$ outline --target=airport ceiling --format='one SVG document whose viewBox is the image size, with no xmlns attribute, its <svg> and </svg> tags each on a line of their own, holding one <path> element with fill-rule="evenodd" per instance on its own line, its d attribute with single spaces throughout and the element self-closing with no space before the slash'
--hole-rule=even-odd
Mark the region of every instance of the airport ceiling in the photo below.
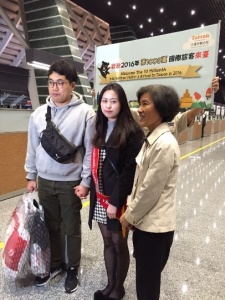
<svg viewBox="0 0 225 300">
<path fill-rule="evenodd" d="M 25 49 L 29 49 L 29 42 L 23 27 L 23 0 L 0 0 L 0 64 L 18 67 L 27 67 L 26 62 L 23 58 L 25 58 Z M 83 60 L 84 66 L 90 82 L 93 82 L 94 74 L 94 60 L 95 46 L 111 43 L 109 28 L 109 24 L 92 15 L 81 7 L 69 0 L 65 0 L 69 14 L 71 22 L 77 41 L 79 47 L 82 60 Z M 31 0 L 34 1 L 44 1 L 42 0 Z"/>
<path fill-rule="evenodd" d="M 224 86 L 225 84 L 225 0 L 143 0 L 113 0 L 109 1 L 103 0 L 74 0 L 73 2 L 81 6 L 106 22 L 111 26 L 127 25 L 132 26 L 138 38 L 143 38 L 175 32 L 218 23 L 221 20 L 221 27 L 219 48 L 217 74 L 221 79 Z"/>
</svg>

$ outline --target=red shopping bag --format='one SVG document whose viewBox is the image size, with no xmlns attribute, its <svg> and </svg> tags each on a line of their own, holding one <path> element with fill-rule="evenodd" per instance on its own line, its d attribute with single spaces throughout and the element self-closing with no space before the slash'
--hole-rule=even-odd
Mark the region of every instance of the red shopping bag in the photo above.
<svg viewBox="0 0 225 300">
<path fill-rule="evenodd" d="M 13 212 L 10 222 L 6 231 L 6 239 L 2 257 L 3 257 L 3 268 L 5 277 L 11 279 L 25 278 L 30 271 L 29 248 L 30 250 L 30 235 L 28 226 L 28 222 L 32 216 L 34 210 L 33 201 L 33 194 L 29 193 L 25 193 L 22 197 L 17 206 Z"/>
<path fill-rule="evenodd" d="M 18 266 L 21 259 L 22 255 L 24 252 L 28 242 L 29 241 L 24 238 L 23 239 L 23 234 L 20 235 L 18 230 L 19 230 L 20 223 L 19 225 L 19 219 L 17 214 L 14 210 L 13 216 L 13 220 L 15 223 L 14 229 L 7 241 L 4 249 L 3 256 L 4 262 L 7 267 L 11 270 L 14 271 L 18 271 Z"/>
<path fill-rule="evenodd" d="M 43 277 L 49 274 L 50 270 L 50 260 L 51 256 L 49 235 L 47 227 L 44 220 L 44 212 L 42 206 L 38 204 L 38 197 L 36 192 L 25 193 L 22 197 L 17 206 L 13 212 L 10 222 L 6 231 L 6 240 L 3 252 L 3 268 L 5 277 L 11 279 L 25 278 L 31 271 L 34 275 Z"/>
<path fill-rule="evenodd" d="M 15 229 L 8 240 L 4 250 L 3 256 L 5 260 L 5 265 L 9 268 L 14 271 L 18 271 L 18 265 L 22 255 L 27 245 L 27 241 L 20 237 L 18 231 Z"/>
</svg>

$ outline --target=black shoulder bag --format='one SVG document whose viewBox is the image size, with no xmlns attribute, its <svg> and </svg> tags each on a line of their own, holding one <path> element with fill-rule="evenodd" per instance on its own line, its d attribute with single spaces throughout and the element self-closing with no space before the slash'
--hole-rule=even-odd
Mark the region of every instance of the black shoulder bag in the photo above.
<svg viewBox="0 0 225 300">
<path fill-rule="evenodd" d="M 41 144 L 43 148 L 48 154 L 52 158 L 59 163 L 70 163 L 75 156 L 79 148 L 74 145 L 67 140 L 60 132 L 56 127 L 54 123 L 51 120 L 51 108 L 52 107 L 48 106 L 46 116 L 45 114 L 46 118 L 47 125 L 45 130 L 43 130 L 41 140 Z"/>
</svg>

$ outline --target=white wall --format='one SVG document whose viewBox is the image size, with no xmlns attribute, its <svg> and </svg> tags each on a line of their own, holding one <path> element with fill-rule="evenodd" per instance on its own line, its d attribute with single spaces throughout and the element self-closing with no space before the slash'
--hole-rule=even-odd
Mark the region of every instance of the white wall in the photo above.
<svg viewBox="0 0 225 300">
<path fill-rule="evenodd" d="M 28 130 L 28 124 L 30 115 L 33 111 L 34 110 L 18 109 L 0 109 L 0 133 L 13 132 L 27 132 Z"/>
</svg>

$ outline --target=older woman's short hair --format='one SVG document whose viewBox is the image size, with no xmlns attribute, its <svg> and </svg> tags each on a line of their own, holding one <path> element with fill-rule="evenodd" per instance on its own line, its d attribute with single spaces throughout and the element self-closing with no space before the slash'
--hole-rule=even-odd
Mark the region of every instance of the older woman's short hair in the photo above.
<svg viewBox="0 0 225 300">
<path fill-rule="evenodd" d="M 162 119 L 163 122 L 168 122 L 172 121 L 179 111 L 180 105 L 180 99 L 176 91 L 173 87 L 162 85 L 149 85 L 144 87 L 143 87 L 138 90 L 137 93 L 138 102 L 140 103 L 140 99 L 142 95 L 147 93 L 152 99 L 154 103 L 156 109 L 160 115 Z"/>
</svg>

